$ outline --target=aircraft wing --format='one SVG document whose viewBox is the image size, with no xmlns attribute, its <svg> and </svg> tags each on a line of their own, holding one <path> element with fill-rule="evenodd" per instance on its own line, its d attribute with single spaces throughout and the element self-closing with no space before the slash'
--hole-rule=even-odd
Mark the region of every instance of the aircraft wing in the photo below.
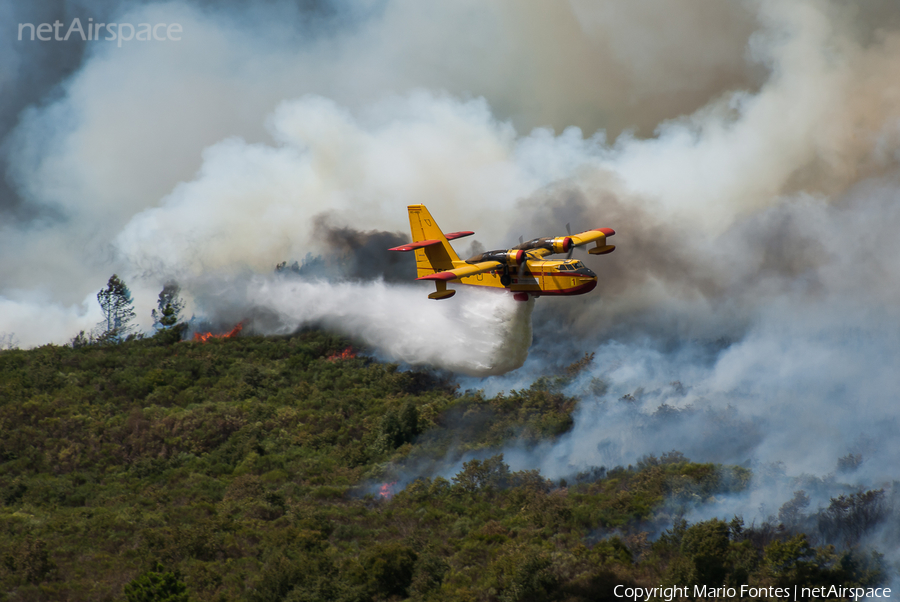
<svg viewBox="0 0 900 602">
<path fill-rule="evenodd" d="M 572 242 L 576 246 L 580 246 L 615 234 L 614 230 L 610 228 L 600 228 L 591 230 L 574 235 L 571 235 Z"/>
<path fill-rule="evenodd" d="M 417 278 L 417 280 L 437 280 L 448 281 L 460 278 L 490 271 L 500 267 L 504 264 L 498 261 L 484 261 L 473 264 L 464 264 L 449 270 L 443 271 Z"/>
<path fill-rule="evenodd" d="M 607 237 L 615 235 L 615 231 L 610 228 L 598 228 L 577 234 L 570 237 L 574 246 L 581 246 L 596 241 L 596 246 L 587 251 L 591 254 L 604 254 L 612 252 L 616 246 L 606 244 Z"/>
</svg>

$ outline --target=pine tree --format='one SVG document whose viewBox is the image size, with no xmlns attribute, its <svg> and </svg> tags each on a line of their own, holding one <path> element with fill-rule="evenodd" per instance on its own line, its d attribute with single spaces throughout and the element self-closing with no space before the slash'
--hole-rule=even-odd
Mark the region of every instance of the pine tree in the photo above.
<svg viewBox="0 0 900 602">
<path fill-rule="evenodd" d="M 122 340 L 132 328 L 130 323 L 135 317 L 131 292 L 122 280 L 115 273 L 109 280 L 106 288 L 98 293 L 97 298 L 103 312 L 104 320 L 99 325 L 105 329 L 101 338 L 117 342 Z"/>
<path fill-rule="evenodd" d="M 170 329 L 178 323 L 181 311 L 184 309 L 185 303 L 183 299 L 179 296 L 180 288 L 176 283 L 170 282 L 165 285 L 159 294 L 158 301 L 158 310 L 152 310 L 151 315 L 154 321 L 154 326 L 161 329 Z"/>
</svg>

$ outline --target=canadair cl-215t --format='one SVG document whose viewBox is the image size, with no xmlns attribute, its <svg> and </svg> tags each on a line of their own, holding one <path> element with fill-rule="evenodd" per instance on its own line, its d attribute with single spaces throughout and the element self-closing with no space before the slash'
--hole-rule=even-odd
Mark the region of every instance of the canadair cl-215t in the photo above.
<svg viewBox="0 0 900 602">
<path fill-rule="evenodd" d="M 554 295 L 558 296 L 577 295 L 590 292 L 597 286 L 597 276 L 580 261 L 570 258 L 575 247 L 595 242 L 595 246 L 587 251 L 591 254 L 600 255 L 612 252 L 616 246 L 607 244 L 607 238 L 615 234 L 612 228 L 601 228 L 567 236 L 538 238 L 518 245 L 510 249 L 489 251 L 462 261 L 448 241 L 475 234 L 470 231 L 443 233 L 424 205 L 409 205 L 408 210 L 413 242 L 389 250 L 415 253 L 418 280 L 433 280 L 437 290 L 427 296 L 432 299 L 448 299 L 457 291 L 446 288 L 449 282 L 506 289 L 513 292 L 516 300 L 527 301 L 530 296 Z M 546 255 L 568 253 L 567 258 L 562 260 L 545 260 Z"/>
</svg>

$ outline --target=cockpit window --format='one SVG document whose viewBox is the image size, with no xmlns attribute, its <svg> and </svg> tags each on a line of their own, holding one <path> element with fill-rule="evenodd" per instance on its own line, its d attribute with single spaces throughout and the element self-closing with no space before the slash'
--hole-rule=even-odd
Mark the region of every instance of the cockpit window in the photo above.
<svg viewBox="0 0 900 602">
<path fill-rule="evenodd" d="M 585 267 L 582 261 L 577 261 L 568 268 L 574 270 L 582 269 Z"/>
<path fill-rule="evenodd" d="M 574 269 L 569 265 L 565 264 L 561 264 L 559 267 L 561 271 L 571 271 Z"/>
</svg>

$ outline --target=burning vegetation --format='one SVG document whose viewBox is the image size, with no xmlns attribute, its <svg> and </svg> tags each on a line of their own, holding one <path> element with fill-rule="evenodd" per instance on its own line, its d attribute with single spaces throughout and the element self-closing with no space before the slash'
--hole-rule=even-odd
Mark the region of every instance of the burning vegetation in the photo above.
<svg viewBox="0 0 900 602">
<path fill-rule="evenodd" d="M 394 481 L 385 483 L 380 486 L 378 495 L 381 499 L 390 500 L 394 495 L 395 489 L 399 481 Z"/>
<path fill-rule="evenodd" d="M 357 357 L 357 351 L 351 346 L 347 346 L 343 351 L 329 355 L 326 359 L 329 361 L 333 361 L 351 359 Z"/>
<path fill-rule="evenodd" d="M 193 342 L 206 342 L 211 339 L 228 339 L 237 337 L 243 328 L 243 322 L 240 322 L 229 331 L 222 334 L 214 334 L 211 332 L 195 332 L 193 336 Z"/>
</svg>

